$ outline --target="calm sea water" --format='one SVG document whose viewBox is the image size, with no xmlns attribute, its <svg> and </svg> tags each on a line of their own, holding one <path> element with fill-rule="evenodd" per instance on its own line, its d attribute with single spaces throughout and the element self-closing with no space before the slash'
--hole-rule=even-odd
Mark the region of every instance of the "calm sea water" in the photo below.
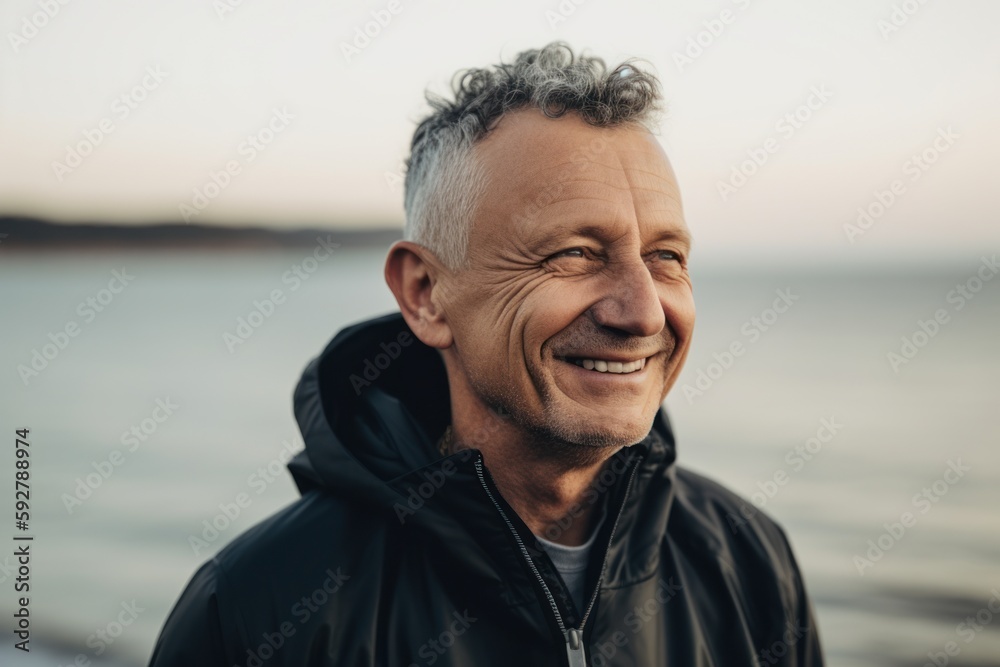
<svg viewBox="0 0 1000 667">
<path fill-rule="evenodd" d="M 249 479 L 287 447 L 302 448 L 291 410 L 291 394 L 302 368 L 341 326 L 395 308 L 381 277 L 382 250 L 345 250 L 297 281 L 283 275 L 307 256 L 306 250 L 247 254 L 194 253 L 4 254 L 0 258 L 0 395 L 2 399 L 0 496 L 9 508 L 13 494 L 13 430 L 31 427 L 33 652 L 29 657 L 11 650 L 12 636 L 4 629 L 0 665 L 63 665 L 82 653 L 95 664 L 130 665 L 145 663 L 165 616 L 195 568 L 237 534 L 298 497 L 287 473 L 263 484 Z M 667 402 L 679 440 L 679 461 L 723 482 L 781 521 L 793 542 L 815 604 L 831 666 L 922 665 L 954 641 L 952 665 L 1000 665 L 1000 616 L 988 611 L 1000 601 L 1000 278 L 966 298 L 950 292 L 977 274 L 978 257 L 967 263 L 927 272 L 781 269 L 753 272 L 707 270 L 695 274 L 698 325 L 686 370 Z M 188 538 L 241 492 L 253 501 L 208 547 L 195 554 Z M 223 336 L 276 288 L 286 297 L 244 343 L 230 351 Z M 80 329 L 38 375 L 23 381 L 17 370 L 72 321 Z M 115 448 L 125 457 L 85 500 L 67 505 L 80 480 L 97 471 Z M 7 547 L 0 557 L 0 611 L 10 624 L 14 598 Z M 911 337 L 940 310 L 945 312 L 932 336 L 918 334 L 909 360 L 902 354 L 902 336 Z M 119 294 L 103 293 L 115 270 L 133 276 Z M 152 419 L 158 401 L 178 406 L 160 424 Z M 126 606 L 130 624 L 120 629 L 114 624 Z M 144 439 L 121 439 L 135 425 Z M 891 367 L 888 352 L 907 360 Z M 977 625 L 960 625 L 978 613 Z"/>
</svg>

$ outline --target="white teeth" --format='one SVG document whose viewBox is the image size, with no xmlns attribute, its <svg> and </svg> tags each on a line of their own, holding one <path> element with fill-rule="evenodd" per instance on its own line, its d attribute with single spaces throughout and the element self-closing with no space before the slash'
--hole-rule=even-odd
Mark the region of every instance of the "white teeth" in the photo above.
<svg viewBox="0 0 1000 667">
<path fill-rule="evenodd" d="M 614 373 L 619 374 L 636 372 L 644 368 L 646 359 L 644 358 L 630 362 L 609 361 L 590 359 L 576 359 L 570 360 L 575 364 L 589 370 L 593 370 L 604 373 Z M 570 359 L 563 359 L 569 362 Z"/>
</svg>

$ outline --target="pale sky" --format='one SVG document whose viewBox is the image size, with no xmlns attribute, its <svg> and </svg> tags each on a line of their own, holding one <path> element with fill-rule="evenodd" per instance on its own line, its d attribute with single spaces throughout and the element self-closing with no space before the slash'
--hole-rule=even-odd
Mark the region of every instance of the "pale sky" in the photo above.
<svg viewBox="0 0 1000 667">
<path fill-rule="evenodd" d="M 379 0 L 353 3 L 210 0 L 68 2 L 49 18 L 37 2 L 7 0 L 0 10 L 0 214 L 27 214 L 62 220 L 181 221 L 180 204 L 193 204 L 194 191 L 212 183 L 210 172 L 236 171 L 191 221 L 284 226 L 402 224 L 402 187 L 395 183 L 416 121 L 423 117 L 425 87 L 442 93 L 455 70 L 507 60 L 518 52 L 559 38 L 615 63 L 630 56 L 648 59 L 661 79 L 669 108 L 660 136 L 680 180 L 686 215 L 700 249 L 717 256 L 863 257 L 869 255 L 970 257 L 1000 249 L 996 156 L 1000 155 L 1000 3 L 990 0 L 850 0 L 838 3 L 779 0 L 611 2 L 607 0 L 482 2 Z M 374 16 L 391 19 L 350 59 L 343 50 Z M 856 227 L 859 206 L 880 213 L 879 194 L 888 207 L 865 228 Z M 745 165 L 745 183 L 730 178 L 752 152 L 764 163 Z M 243 142 L 261 132 L 261 150 Z M 721 195 L 720 183 L 739 184 Z"/>
</svg>

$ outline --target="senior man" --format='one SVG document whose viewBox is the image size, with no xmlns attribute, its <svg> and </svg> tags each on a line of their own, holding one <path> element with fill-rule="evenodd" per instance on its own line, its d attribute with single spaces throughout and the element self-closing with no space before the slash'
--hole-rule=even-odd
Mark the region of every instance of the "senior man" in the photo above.
<svg viewBox="0 0 1000 667">
<path fill-rule="evenodd" d="M 593 665 L 652 666 L 822 665 L 819 641 L 803 582 L 782 528 L 729 491 L 675 464 L 675 441 L 661 403 L 679 375 L 690 345 L 695 316 L 689 268 L 691 242 L 673 169 L 653 133 L 660 102 L 658 81 L 632 61 L 612 69 L 559 43 L 519 54 L 512 62 L 466 72 L 456 80 L 454 101 L 429 96 L 433 111 L 415 130 L 405 183 L 406 237 L 389 250 L 384 274 L 401 312 L 348 327 L 305 369 L 293 405 L 307 447 L 289 465 L 302 499 L 240 536 L 198 570 L 171 614 L 151 658 L 152 667 L 231 666 Z"/>
</svg>

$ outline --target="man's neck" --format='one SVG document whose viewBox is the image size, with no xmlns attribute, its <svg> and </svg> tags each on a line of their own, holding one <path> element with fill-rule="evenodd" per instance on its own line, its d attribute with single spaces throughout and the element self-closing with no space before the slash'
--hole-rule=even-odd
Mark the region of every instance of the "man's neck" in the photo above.
<svg viewBox="0 0 1000 667">
<path fill-rule="evenodd" d="M 501 494 L 533 533 L 556 543 L 571 546 L 583 545 L 589 536 L 594 519 L 598 516 L 598 494 L 588 491 L 616 450 L 611 449 L 589 452 L 586 458 L 570 461 L 552 455 L 542 443 L 534 443 L 523 436 L 515 426 L 491 413 L 486 419 L 489 423 L 479 423 L 456 416 L 452 436 L 456 448 L 476 447 L 483 452 L 484 459 Z"/>
<path fill-rule="evenodd" d="M 593 519 L 597 516 L 598 505 L 587 492 L 603 467 L 604 461 L 582 468 L 566 469 L 552 462 L 526 462 L 523 452 L 516 448 L 505 447 L 498 443 L 491 443 L 483 449 L 485 459 L 501 493 L 533 533 L 559 544 L 575 546 L 585 543 L 590 534 Z"/>
</svg>

